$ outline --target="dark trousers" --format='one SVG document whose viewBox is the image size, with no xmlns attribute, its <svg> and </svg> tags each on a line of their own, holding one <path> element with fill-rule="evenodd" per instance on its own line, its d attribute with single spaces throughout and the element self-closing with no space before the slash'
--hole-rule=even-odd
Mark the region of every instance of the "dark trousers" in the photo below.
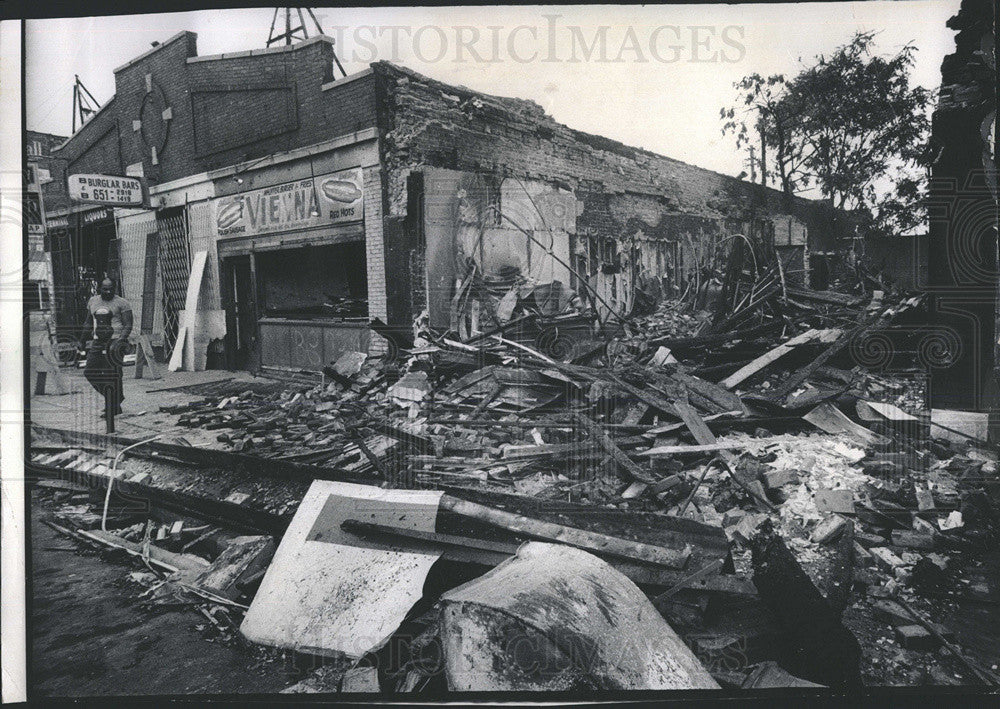
<svg viewBox="0 0 1000 709">
<path fill-rule="evenodd" d="M 119 412 L 123 396 L 123 375 L 121 362 L 109 352 L 109 343 L 102 344 L 95 341 L 89 345 L 84 374 L 89 383 L 105 398 L 106 408 L 110 406 L 112 411 Z"/>
</svg>

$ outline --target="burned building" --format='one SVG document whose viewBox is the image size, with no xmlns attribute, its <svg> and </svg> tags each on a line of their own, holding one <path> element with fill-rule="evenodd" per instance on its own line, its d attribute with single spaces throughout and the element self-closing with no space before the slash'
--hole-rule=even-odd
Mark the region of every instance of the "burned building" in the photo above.
<svg viewBox="0 0 1000 709">
<path fill-rule="evenodd" d="M 963 0 L 959 12 L 948 21 L 948 27 L 955 30 L 955 51 L 944 58 L 941 68 L 941 88 L 933 117 L 933 144 L 936 152 L 930 185 L 928 287 L 934 298 L 934 324 L 941 341 L 955 342 L 941 359 L 930 394 L 933 407 L 996 411 L 1000 400 L 1000 341 L 996 335 L 1000 323 L 998 291 L 997 176 L 995 147 L 997 71 L 994 28 L 996 4 L 978 0 Z"/>
<path fill-rule="evenodd" d="M 737 238 L 772 238 L 789 280 L 820 287 L 831 258 L 853 234 L 849 222 L 823 202 L 802 199 L 560 125 L 532 101 L 495 97 L 448 85 L 382 61 L 352 75 L 336 79 L 333 40 L 322 35 L 290 46 L 198 57 L 194 33 L 183 32 L 115 70 L 116 95 L 57 151 L 68 172 L 141 176 L 149 186 L 149 206 L 141 209 L 69 208 L 51 214 L 90 243 L 108 245 L 94 255 L 97 271 L 119 274 L 123 294 L 135 307 L 138 327 L 167 352 L 186 331 L 190 367 L 318 369 L 345 351 L 383 346 L 367 327 L 373 317 L 404 328 L 426 309 L 431 327 L 455 326 L 455 296 L 476 277 L 493 299 L 462 312 L 470 329 L 487 325 L 503 295 L 515 286 L 542 288 L 554 312 L 577 297 L 605 317 L 631 311 L 639 293 L 679 293 L 705 287 Z"/>
</svg>

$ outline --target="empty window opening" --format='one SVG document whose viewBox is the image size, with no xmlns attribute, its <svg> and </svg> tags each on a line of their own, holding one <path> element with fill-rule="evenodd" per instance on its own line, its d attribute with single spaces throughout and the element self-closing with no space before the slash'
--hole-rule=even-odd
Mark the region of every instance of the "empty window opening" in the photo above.
<svg viewBox="0 0 1000 709">
<path fill-rule="evenodd" d="M 364 241 L 345 244 L 307 247 L 277 251 L 257 252 L 256 259 L 260 282 L 263 316 L 278 317 L 305 319 L 367 320 L 368 314 L 366 254 Z"/>
</svg>

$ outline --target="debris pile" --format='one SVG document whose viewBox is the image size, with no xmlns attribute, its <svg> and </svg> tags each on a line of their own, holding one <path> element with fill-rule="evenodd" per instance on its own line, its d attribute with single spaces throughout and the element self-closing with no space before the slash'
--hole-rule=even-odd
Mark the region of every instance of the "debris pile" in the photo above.
<svg viewBox="0 0 1000 709">
<path fill-rule="evenodd" d="M 243 598 L 239 580 L 248 575 L 261 583 L 240 626 L 246 638 L 299 653 L 335 659 L 290 691 L 385 691 L 596 688 L 824 686 L 847 690 L 923 672 L 924 681 L 942 682 L 930 669 L 943 663 L 966 682 L 999 683 L 992 669 L 960 647 L 938 619 L 951 603 L 1000 600 L 996 577 L 983 570 L 999 534 L 997 449 L 969 431 L 961 417 L 931 416 L 919 406 L 921 381 L 867 372 L 854 357 L 858 343 L 920 305 L 919 299 L 878 295 L 870 301 L 788 287 L 778 266 L 756 275 L 731 267 L 715 313 L 690 314 L 666 303 L 638 328 L 633 320 L 599 336 L 574 312 L 531 306 L 520 290 L 496 288 L 507 321 L 480 333 L 478 323 L 439 336 L 418 322 L 414 332 L 372 323 L 389 345 L 384 355 L 344 352 L 313 386 L 292 386 L 279 395 L 217 395 L 172 410 L 181 425 L 217 429 L 238 470 L 258 460 L 260 477 L 286 480 L 253 487 L 213 472 L 211 491 L 174 485 L 170 495 L 216 496 L 254 520 L 285 529 L 278 546 L 243 536 L 213 560 L 226 568 L 198 571 L 199 587 L 216 598 Z M 35 464 L 111 478 L 112 460 L 79 448 L 35 456 Z M 605 659 L 604 649 L 632 644 L 663 647 L 652 654 Z M 511 640 L 524 640 L 525 657 L 506 657 Z M 161 461 L 196 455 L 160 446 Z M 181 473 L 129 483 L 163 486 Z M 275 558 L 268 566 L 259 561 L 266 548 Z"/>
</svg>

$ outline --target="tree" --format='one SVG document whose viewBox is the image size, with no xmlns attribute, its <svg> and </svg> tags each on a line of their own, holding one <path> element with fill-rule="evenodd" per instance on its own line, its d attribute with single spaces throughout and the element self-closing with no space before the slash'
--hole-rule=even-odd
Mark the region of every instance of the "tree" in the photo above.
<svg viewBox="0 0 1000 709">
<path fill-rule="evenodd" d="M 725 108 L 720 111 L 720 117 L 724 120 L 723 133 L 735 135 L 738 148 L 748 149 L 752 172 L 759 165 L 761 173 L 761 184 L 767 186 L 769 175 L 767 164 L 768 147 L 772 148 L 778 188 L 787 194 L 792 195 L 801 188 L 807 186 L 808 176 L 803 170 L 804 163 L 803 142 L 798 134 L 801 123 L 800 111 L 785 95 L 786 83 L 783 75 L 772 75 L 766 78 L 755 73 L 734 84 L 744 108 Z M 760 153 L 759 164 L 754 154 L 756 146 L 754 141 L 758 141 Z"/>
<path fill-rule="evenodd" d="M 874 33 L 858 33 L 845 45 L 837 49 L 829 59 L 821 56 L 789 81 L 779 76 L 764 78 L 754 74 L 734 84 L 747 110 L 744 115 L 757 120 L 759 139 L 774 152 L 780 187 L 787 195 L 814 185 L 837 208 L 852 210 L 864 218 L 867 228 L 885 233 L 899 233 L 917 226 L 923 219 L 923 199 L 928 177 L 929 106 L 932 92 L 908 82 L 916 48 L 908 45 L 895 55 L 887 58 L 873 54 Z M 735 133 L 739 147 L 748 145 L 749 125 L 732 109 L 722 109 L 723 133 Z"/>
<path fill-rule="evenodd" d="M 920 195 L 919 185 L 929 133 L 928 106 L 932 97 L 929 90 L 909 85 L 909 73 L 916 49 L 909 44 L 893 57 L 885 58 L 871 54 L 874 33 L 857 33 L 850 43 L 838 49 L 828 61 L 821 57 L 816 65 L 800 73 L 787 87 L 787 98 L 803 109 L 801 134 L 806 143 L 806 167 L 815 175 L 818 186 L 837 208 L 851 208 L 869 213 L 875 227 L 888 227 L 880 217 L 897 214 Z"/>
</svg>

